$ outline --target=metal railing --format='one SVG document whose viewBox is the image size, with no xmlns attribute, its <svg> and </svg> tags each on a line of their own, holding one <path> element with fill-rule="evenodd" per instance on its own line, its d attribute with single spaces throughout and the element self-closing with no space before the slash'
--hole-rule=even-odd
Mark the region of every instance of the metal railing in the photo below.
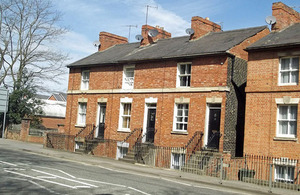
<svg viewBox="0 0 300 195">
<path fill-rule="evenodd" d="M 95 124 L 86 124 L 86 126 L 79 131 L 75 136 L 76 137 L 84 137 L 88 135 L 91 131 L 92 130 L 93 130 L 95 126 L 93 125 Z"/>
</svg>

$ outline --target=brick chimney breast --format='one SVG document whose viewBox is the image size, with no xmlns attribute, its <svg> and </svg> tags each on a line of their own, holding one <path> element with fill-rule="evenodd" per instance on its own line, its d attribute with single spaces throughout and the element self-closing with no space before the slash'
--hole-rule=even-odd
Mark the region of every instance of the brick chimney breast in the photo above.
<svg viewBox="0 0 300 195">
<path fill-rule="evenodd" d="M 190 39 L 196 39 L 201 37 L 210 32 L 217 32 L 221 31 L 221 26 L 211 21 L 210 21 L 208 17 L 204 19 L 204 18 L 197 16 L 193 16 L 191 22 L 191 27 L 194 31 L 194 33 L 191 37 Z"/>
<path fill-rule="evenodd" d="M 300 16 L 299 12 L 296 11 L 290 7 L 281 2 L 277 2 L 272 4 L 272 14 L 276 19 L 276 23 L 272 25 L 272 31 L 279 31 L 295 23 L 299 23 L 300 21 Z"/>
<path fill-rule="evenodd" d="M 99 36 L 100 46 L 99 45 L 98 51 L 101 51 L 106 50 L 106 49 L 118 44 L 123 44 L 128 43 L 128 39 L 125 37 L 119 36 L 111 33 L 105 32 L 100 32 Z"/>
<path fill-rule="evenodd" d="M 142 34 L 143 40 L 141 42 L 141 46 L 145 46 L 151 44 L 160 39 L 171 38 L 171 33 L 168 32 L 163 29 L 165 28 L 157 26 L 155 27 L 148 25 L 143 25 L 142 28 Z M 158 31 L 158 35 L 154 37 L 150 37 L 148 34 L 149 31 L 153 29 L 156 29 Z"/>
</svg>

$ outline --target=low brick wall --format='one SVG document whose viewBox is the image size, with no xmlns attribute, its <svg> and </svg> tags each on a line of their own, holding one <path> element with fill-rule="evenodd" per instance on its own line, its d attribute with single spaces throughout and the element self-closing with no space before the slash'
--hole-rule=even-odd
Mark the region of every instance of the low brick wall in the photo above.
<svg viewBox="0 0 300 195">
<path fill-rule="evenodd" d="M 68 135 L 60 133 L 46 133 L 45 138 L 44 147 L 56 149 L 61 150 L 69 151 L 73 152 L 74 151 L 75 143 L 75 136 L 73 135 Z"/>
<path fill-rule="evenodd" d="M 20 131 L 8 130 L 7 130 L 5 135 L 6 137 L 6 139 L 19 140 L 20 140 Z"/>
</svg>

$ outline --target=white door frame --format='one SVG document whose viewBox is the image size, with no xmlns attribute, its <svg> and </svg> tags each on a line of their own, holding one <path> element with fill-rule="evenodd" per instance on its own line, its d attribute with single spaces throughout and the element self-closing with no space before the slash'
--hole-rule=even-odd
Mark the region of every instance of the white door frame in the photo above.
<svg viewBox="0 0 300 195">
<path fill-rule="evenodd" d="M 149 108 L 153 108 L 157 109 L 157 98 L 153 98 L 151 97 L 149 98 L 145 98 L 145 102 L 144 117 L 143 128 L 143 132 L 142 136 L 143 136 L 142 142 L 143 144 L 146 140 L 146 136 L 145 136 L 147 132 L 148 112 Z M 154 107 L 149 106 L 152 104 L 156 104 L 156 106 Z"/>
<path fill-rule="evenodd" d="M 206 109 L 205 124 L 204 140 L 203 145 L 205 147 L 207 145 L 208 137 L 209 119 L 210 112 L 210 108 L 214 108 L 213 107 L 221 110 L 221 104 L 219 103 L 207 103 L 206 105 Z M 221 121 L 221 118 L 220 119 Z"/>
<path fill-rule="evenodd" d="M 95 129 L 94 136 L 95 138 L 98 137 L 99 129 L 99 124 L 100 120 L 99 122 L 100 118 L 100 104 L 106 104 L 106 102 L 98 102 L 97 110 L 96 127 L 98 128 Z"/>
</svg>

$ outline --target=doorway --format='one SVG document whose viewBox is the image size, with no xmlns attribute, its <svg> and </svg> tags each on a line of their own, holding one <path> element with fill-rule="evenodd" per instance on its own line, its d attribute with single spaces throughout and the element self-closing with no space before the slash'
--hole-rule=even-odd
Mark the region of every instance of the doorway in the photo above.
<svg viewBox="0 0 300 195">
<path fill-rule="evenodd" d="M 143 142 L 154 143 L 155 132 L 156 114 L 156 104 L 146 104 L 145 117 L 146 124 L 144 129 L 145 129 L 143 133 Z"/>
<path fill-rule="evenodd" d="M 206 147 L 212 149 L 219 149 L 220 130 L 220 125 L 221 109 L 221 105 L 219 104 L 211 104 L 213 105 L 208 105 L 207 122 L 207 128 L 206 135 L 207 133 L 206 140 Z"/>
<path fill-rule="evenodd" d="M 105 125 L 105 121 L 106 107 L 106 103 L 99 103 L 98 122 L 98 128 L 96 132 L 96 137 L 103 139 L 104 137 Z"/>
</svg>

